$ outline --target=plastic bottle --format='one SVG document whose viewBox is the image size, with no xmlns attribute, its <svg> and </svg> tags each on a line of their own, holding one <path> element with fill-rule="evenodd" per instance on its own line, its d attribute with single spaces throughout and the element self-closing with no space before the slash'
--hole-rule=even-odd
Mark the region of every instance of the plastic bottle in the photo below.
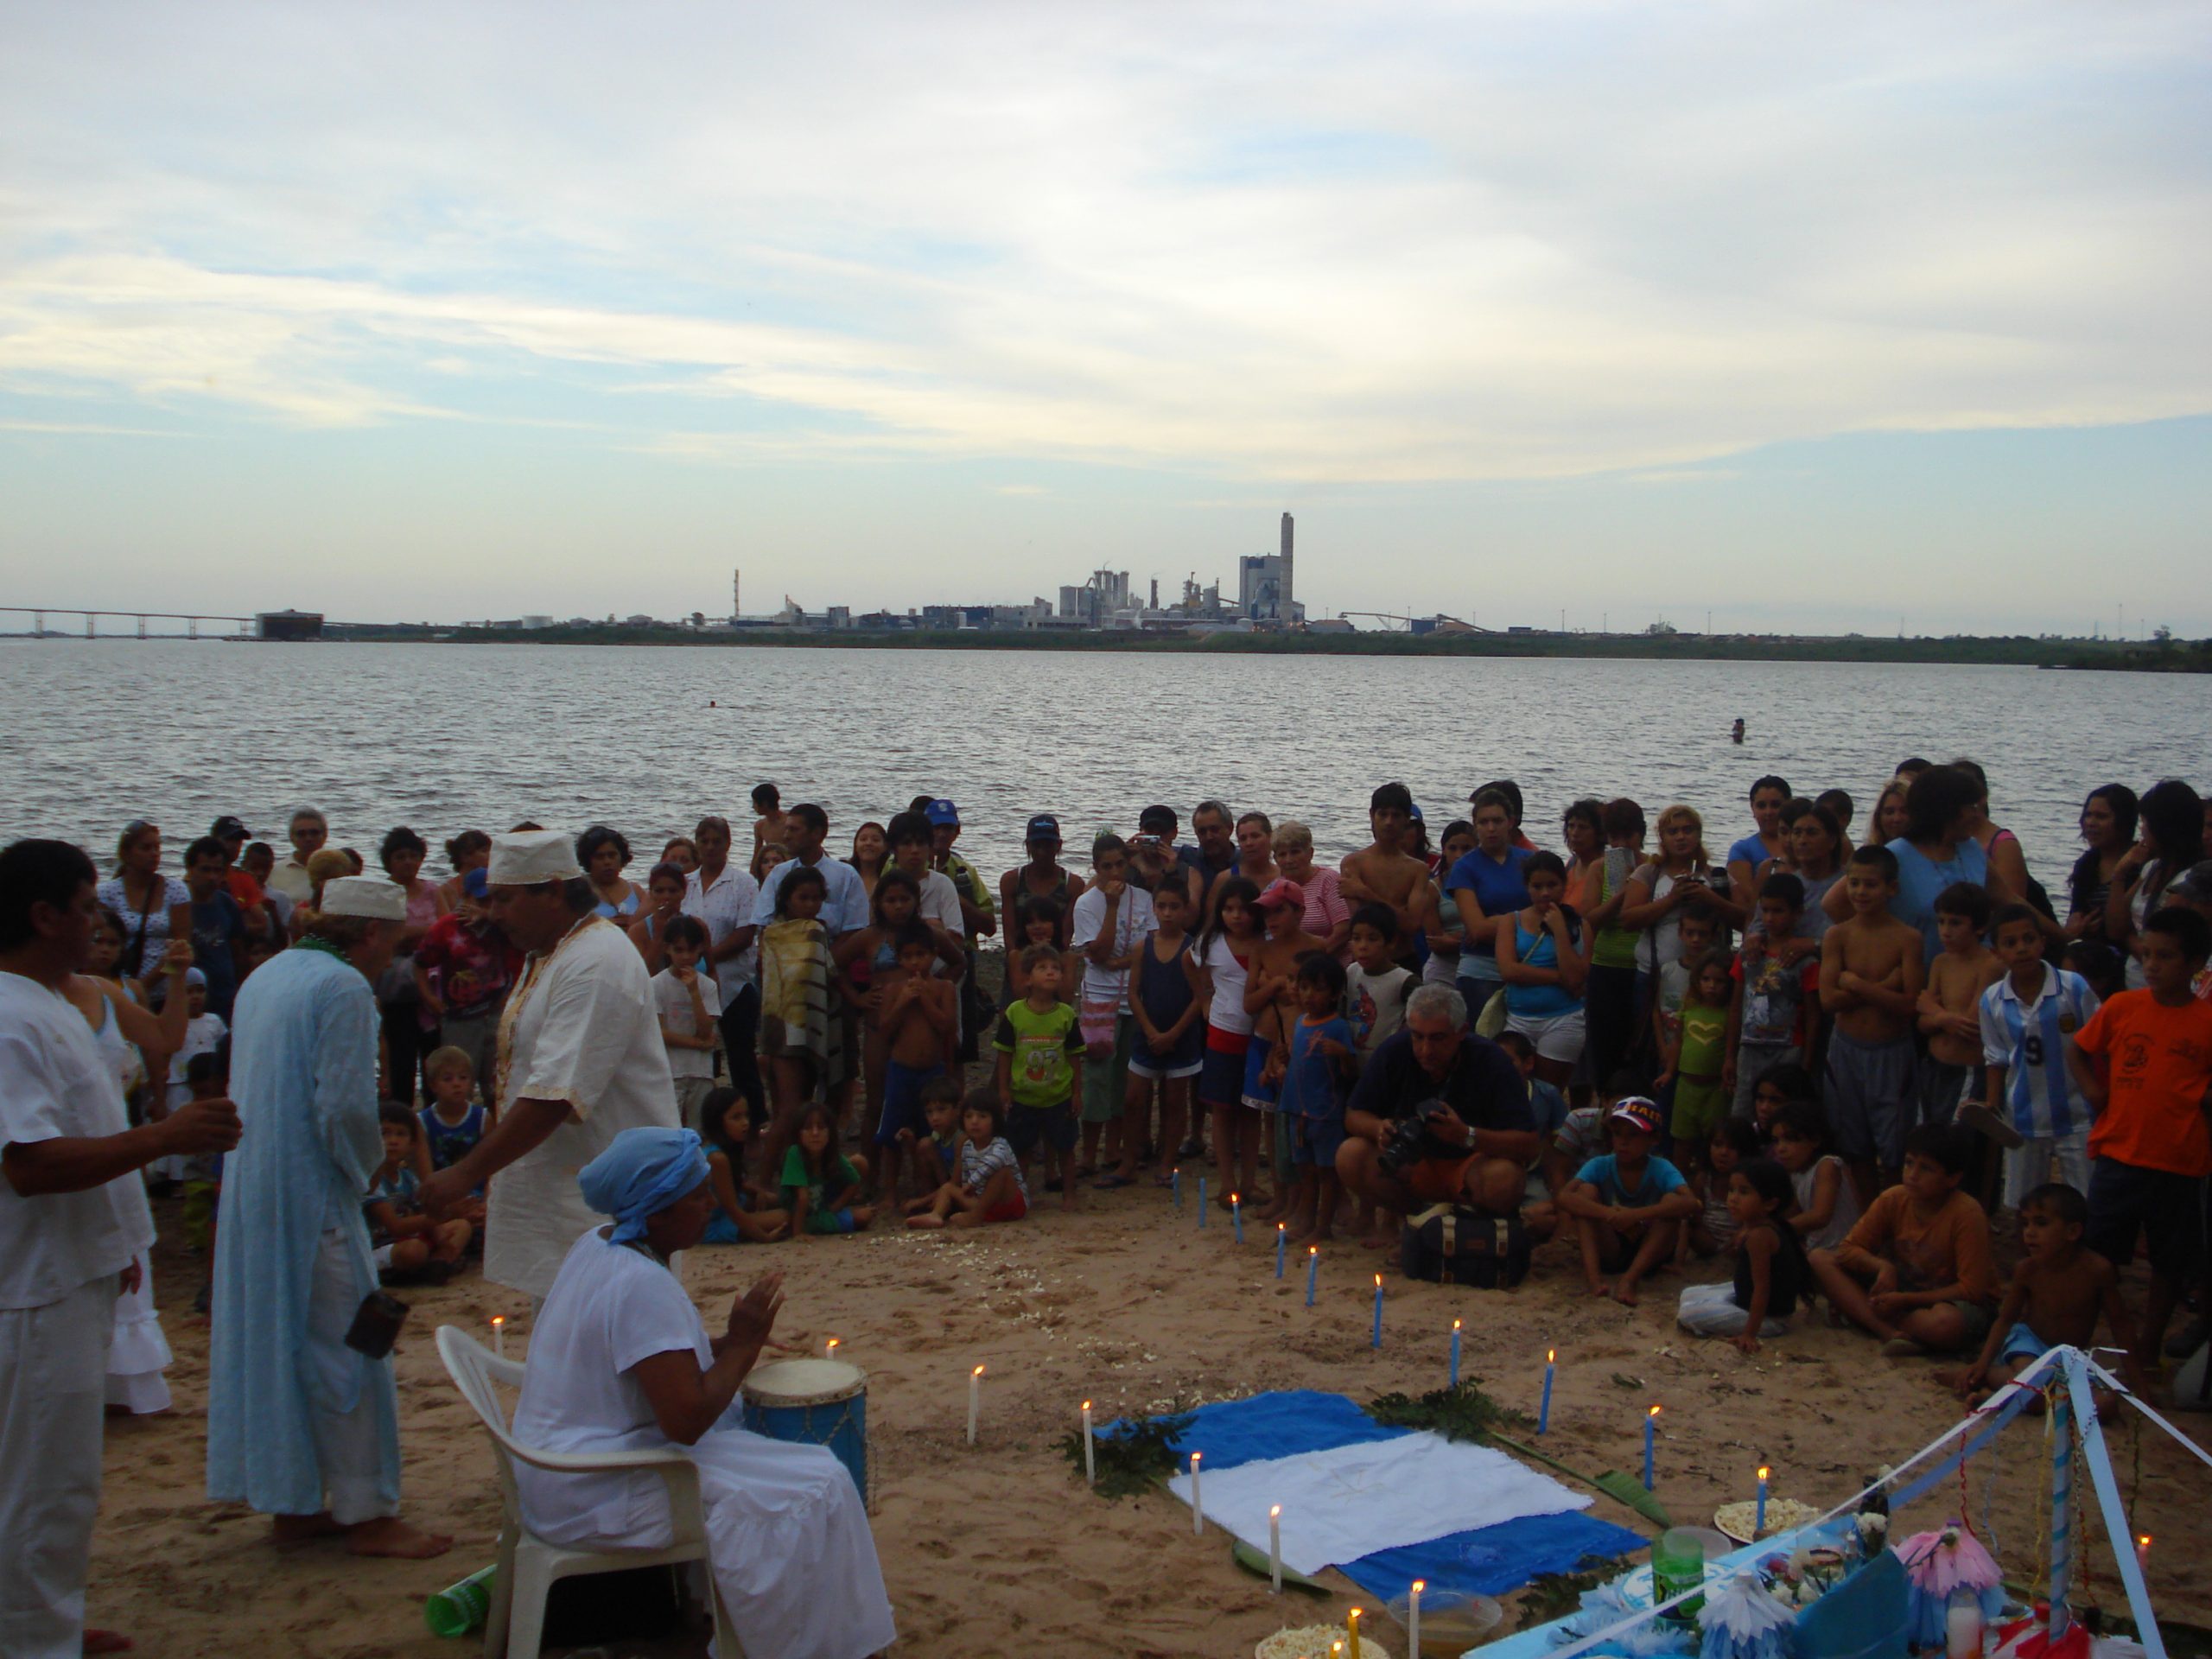
<svg viewBox="0 0 2212 1659">
<path fill-rule="evenodd" d="M 486 1619 L 493 1580 L 497 1571 L 496 1564 L 487 1567 L 429 1598 L 425 1605 L 425 1621 L 433 1634 L 446 1637 L 463 1637 L 482 1628 Z"/>
</svg>

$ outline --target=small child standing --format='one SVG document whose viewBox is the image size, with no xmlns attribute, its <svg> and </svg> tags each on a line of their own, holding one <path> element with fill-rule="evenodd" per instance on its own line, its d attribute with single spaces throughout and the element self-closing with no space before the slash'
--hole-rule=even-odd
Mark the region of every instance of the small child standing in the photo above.
<svg viewBox="0 0 2212 1659">
<path fill-rule="evenodd" d="M 1199 1103 L 1211 1110 L 1214 1157 L 1222 1181 L 1233 1184 L 1241 1172 L 1248 1187 L 1254 1179 L 1260 1126 L 1255 1116 L 1241 1110 L 1243 1077 L 1255 1023 L 1243 1001 L 1251 963 L 1260 937 L 1256 901 L 1259 889 L 1248 879 L 1231 874 L 1215 890 L 1212 923 L 1200 933 L 1193 950 L 1208 995 L 1206 1046 L 1197 1090 Z"/>
<path fill-rule="evenodd" d="M 1071 1004 L 1080 977 L 1080 963 L 1072 951 L 1064 950 L 1059 944 L 1069 925 L 1062 906 L 1053 899 L 1032 895 L 1022 899 L 1016 912 L 1018 934 L 1008 948 L 1003 1004 L 1020 1001 L 1027 994 L 1026 960 L 1029 946 L 1043 944 L 1052 948 L 1061 962 L 1061 995 Z"/>
<path fill-rule="evenodd" d="M 370 1229 L 372 1258 L 379 1274 L 423 1274 L 435 1283 L 442 1283 L 459 1265 L 474 1231 L 470 1223 L 457 1217 L 436 1223 L 421 1211 L 416 1169 L 421 1126 L 413 1109 L 397 1102 L 385 1102 L 378 1109 L 385 1159 L 374 1175 L 363 1209 Z"/>
<path fill-rule="evenodd" d="M 1152 1083 L 1158 1079 L 1161 1093 L 1160 1147 L 1170 1152 L 1182 1142 L 1189 1122 L 1192 1088 L 1203 1064 L 1205 1029 L 1199 992 L 1202 982 L 1191 952 L 1187 925 L 1191 908 L 1186 887 L 1167 880 L 1152 894 L 1157 928 L 1141 947 L 1132 988 L 1131 1005 L 1137 1029 L 1128 1063 L 1130 1083 L 1123 1116 L 1130 1123 L 1147 1121 Z M 1135 1136 L 1125 1136 L 1123 1174 L 1131 1173 L 1128 1162 Z M 1154 1175 L 1157 1185 L 1172 1186 L 1173 1175 L 1164 1167 Z"/>
<path fill-rule="evenodd" d="M 2082 1192 L 2064 1183 L 2048 1183 L 2024 1194 L 2018 1205 L 2024 1259 L 2015 1271 L 1978 1358 L 1970 1367 L 1936 1374 L 1965 1395 L 1983 1396 L 2008 1382 L 2050 1347 L 2060 1344 L 2087 1350 L 2093 1344 L 2101 1313 L 2109 1325 L 2115 1343 L 2127 1351 L 2121 1374 L 2131 1388 L 2141 1392 L 2145 1385 L 2135 1353 L 2135 1333 L 2113 1264 L 2083 1243 L 2090 1212 Z"/>
<path fill-rule="evenodd" d="M 1663 1047 L 1656 1086 L 1673 1085 L 1673 1104 L 1669 1127 L 1676 1147 L 1694 1160 L 1716 1123 L 1729 1113 L 1729 1096 L 1723 1076 L 1728 1064 L 1727 1039 L 1732 1000 L 1729 957 L 1717 949 L 1686 963 L 1688 982 L 1678 1010 L 1673 1042 Z"/>
<path fill-rule="evenodd" d="M 1728 1057 L 1722 1082 L 1732 1098 L 1732 1115 L 1747 1120 L 1753 1116 L 1753 1094 L 1758 1080 L 1775 1065 L 1799 1063 L 1812 1048 L 1812 1017 L 1818 1008 L 1820 955 L 1804 930 L 1803 883 L 1796 874 L 1770 874 L 1760 887 L 1758 907 L 1762 932 L 1748 935 L 1731 969 L 1734 988 L 1729 1018 Z M 1725 1182 L 1719 1197 L 1726 1202 Z"/>
<path fill-rule="evenodd" d="M 1908 1134 L 1901 1182 L 1879 1195 L 1839 1246 L 1809 1253 L 1814 1275 L 1836 1312 L 1881 1340 L 1885 1355 L 1899 1357 L 1976 1350 L 1988 1332 L 1996 1294 L 1987 1218 L 1978 1201 L 1960 1188 L 1970 1161 L 1973 1136 L 1955 1126 L 1919 1125 Z"/>
<path fill-rule="evenodd" d="M 662 927 L 658 940 L 668 964 L 652 980 L 659 1023 L 673 1082 L 679 1122 L 696 1131 L 702 1129 L 702 1103 L 714 1088 L 715 1050 L 721 1004 L 718 987 L 711 971 L 701 972 L 700 963 L 709 945 L 707 926 L 696 917 L 677 913 Z"/>
<path fill-rule="evenodd" d="M 1559 1211 L 1575 1218 L 1586 1284 L 1592 1295 L 1610 1295 L 1625 1306 L 1637 1306 L 1638 1282 L 1662 1262 L 1671 1259 L 1681 1224 L 1700 1207 L 1675 1165 L 1651 1154 L 1661 1128 L 1656 1104 L 1640 1096 L 1626 1096 L 1616 1103 L 1607 1117 L 1612 1153 L 1586 1161 L 1557 1198 Z M 1619 1277 L 1610 1286 L 1605 1276 L 1611 1272 Z"/>
<path fill-rule="evenodd" d="M 2077 1035 L 2067 1058 L 2076 1085 L 2097 1114 L 2089 1137 L 2088 1245 L 2119 1268 L 2132 1261 L 2139 1232 L 2146 1239 L 2152 1283 L 2135 1356 L 2146 1372 L 2157 1363 L 2178 1297 L 2200 1277 L 2204 1262 L 2203 1198 L 2206 1176 L 2212 1173 L 2212 1141 L 2204 1107 L 2212 1078 L 2212 1004 L 2195 997 L 2191 981 L 2212 953 L 2212 924 L 2193 910 L 2170 905 L 2151 913 L 2139 931 L 2137 951 L 2145 985 L 2107 999 Z M 2092 1062 L 2101 1059 L 2109 1069 L 2101 1077 Z"/>
<path fill-rule="evenodd" d="M 1686 1262 L 1691 1253 L 1707 1258 L 1734 1248 L 1738 1227 L 1730 1198 L 1730 1175 L 1743 1165 L 1766 1155 L 1758 1131 L 1748 1119 L 1732 1116 L 1713 1128 L 1703 1153 L 1702 1167 L 1688 1173 L 1689 1185 L 1700 1201 L 1701 1210 L 1685 1227 L 1677 1263 Z"/>
<path fill-rule="evenodd" d="M 1917 998 L 1917 1024 L 1928 1044 L 1917 1063 L 1916 1081 L 1919 1122 L 1940 1123 L 1953 1122 L 1963 1099 L 1978 1097 L 1983 1047 L 1979 1006 L 1984 993 L 2004 976 L 2004 964 L 1982 942 L 1993 918 L 1987 891 L 1977 884 L 1959 882 L 1942 889 L 1933 904 L 1942 949 L 1927 967 L 1927 983 Z"/>
<path fill-rule="evenodd" d="M 2101 1000 L 2083 977 L 2045 963 L 2042 926 L 2036 912 L 2023 904 L 2009 904 L 1991 919 L 2004 975 L 1982 992 L 1976 1008 L 1980 1053 L 1986 1070 L 1981 1103 L 1968 1103 L 1959 1121 L 2005 1145 L 2003 1204 L 2018 1211 L 2030 1192 L 2055 1179 L 2085 1194 L 2091 1182 L 2088 1147 L 2092 1111 L 2088 1100 L 2074 1081 L 2069 1058 L 2075 1035 L 2097 1014 Z"/>
<path fill-rule="evenodd" d="M 1726 1203 L 1734 1224 L 1735 1274 L 1732 1284 L 1690 1287 L 1683 1290 L 1678 1307 L 1677 1324 L 1697 1337 L 1726 1336 L 1743 1353 L 1758 1352 L 1761 1338 L 1785 1335 L 1789 1317 L 1809 1287 L 1809 1273 L 1800 1237 L 1783 1218 L 1792 1198 L 1789 1176 L 1771 1160 L 1753 1157 L 1739 1165 L 1727 1175 Z"/>
<path fill-rule="evenodd" d="M 1017 1168 L 1040 1143 L 1044 1147 L 1047 1192 L 1058 1185 L 1064 1210 L 1077 1209 L 1078 1187 L 1071 1157 L 1078 1138 L 1075 1111 L 1087 1055 L 1076 1008 L 1060 997 L 1061 951 L 1049 943 L 1030 944 L 1021 954 L 1027 988 L 1024 998 L 1003 1009 L 995 1033 L 995 1098 L 1001 1115 L 992 1134 L 1004 1135 L 1016 1154 Z"/>
<path fill-rule="evenodd" d="M 794 1141 L 786 1153 L 779 1175 L 785 1211 L 791 1223 L 792 1237 L 848 1234 L 867 1228 L 874 1221 L 874 1209 L 861 1203 L 867 1167 L 865 1159 L 842 1155 L 834 1116 L 825 1106 L 812 1103 L 801 1113 Z"/>
<path fill-rule="evenodd" d="M 1862 1213 L 1841 1160 L 1828 1150 L 1828 1131 L 1825 1116 L 1816 1101 L 1802 1099 L 1788 1102 L 1779 1114 L 1772 1142 L 1772 1156 L 1790 1176 L 1795 1201 L 1789 1220 L 1808 1250 L 1832 1249 L 1847 1238 Z"/>
<path fill-rule="evenodd" d="M 1269 1224 L 1287 1216 L 1290 1202 L 1290 1151 L 1288 1125 L 1280 1116 L 1280 1091 L 1288 1061 L 1287 1038 L 1300 1010 L 1296 984 L 1299 964 L 1310 954 L 1322 950 L 1320 940 L 1300 931 L 1304 895 L 1296 884 L 1277 878 L 1260 893 L 1256 903 L 1265 929 L 1254 948 L 1246 982 L 1244 1007 L 1254 1020 L 1252 1045 L 1247 1052 L 1243 1104 L 1258 1116 L 1258 1150 L 1265 1152 L 1275 1188 L 1265 1203 L 1251 1211 L 1253 1220 Z M 1216 1196 L 1216 1201 L 1226 1209 L 1238 1192 L 1248 1202 L 1256 1196 L 1250 1184 Z"/>
<path fill-rule="evenodd" d="M 1885 846 L 1859 848 L 1846 868 L 1844 883 L 1851 914 L 1831 927 L 1822 940 L 1820 1005 L 1835 1021 L 1829 1040 L 1825 1103 L 1863 1209 L 1871 1209 L 1885 1180 L 1893 1179 L 1903 1160 L 1915 1060 L 1911 1028 L 1924 978 L 1923 945 L 1919 929 L 1894 918 L 1888 907 L 1898 891 L 1898 860 Z"/>
<path fill-rule="evenodd" d="M 999 1097 L 989 1089 L 976 1089 L 964 1097 L 961 1112 L 963 1135 L 957 1176 L 932 1195 L 909 1203 L 906 1226 L 914 1229 L 968 1228 L 1025 1218 L 1028 1204 L 1019 1160 L 1002 1133 Z"/>
<path fill-rule="evenodd" d="M 1126 842 L 1109 833 L 1096 838 L 1093 849 L 1094 882 L 1074 902 L 1071 944 L 1084 966 L 1077 1004 L 1087 1062 L 1082 1079 L 1083 1160 L 1077 1173 L 1087 1173 L 1100 1163 L 1100 1147 L 1118 1164 L 1134 1162 L 1135 1147 L 1124 1148 L 1123 1117 L 1135 1027 L 1130 1001 L 1131 972 L 1145 938 L 1157 925 L 1152 897 L 1128 880 Z M 1117 1170 L 1105 1173 L 1101 1187 L 1118 1187 L 1128 1182 Z"/>
<path fill-rule="evenodd" d="M 228 1034 L 228 1028 L 222 1017 L 209 1010 L 207 979 L 198 967 L 188 969 L 183 979 L 188 1017 L 182 1044 L 168 1060 L 163 1116 L 182 1106 L 193 1098 L 187 1073 L 190 1062 L 199 1055 L 216 1052 Z M 149 1171 L 164 1179 L 181 1182 L 187 1179 L 189 1160 L 180 1155 L 159 1160 Z M 168 982 L 171 995 L 175 994 L 175 981 Z"/>
<path fill-rule="evenodd" d="M 886 1161 L 884 1195 L 894 1202 L 899 1192 L 903 1147 L 911 1148 L 914 1131 L 925 1127 L 920 1091 L 931 1082 L 945 1076 L 957 1041 L 957 987 L 953 981 L 933 976 L 939 941 L 928 925 L 918 919 L 910 920 L 894 938 L 897 967 L 891 974 L 876 976 L 882 995 L 879 1015 L 887 1054 L 882 1109 L 874 1141 Z"/>
<path fill-rule="evenodd" d="M 776 887 L 772 921 L 760 933 L 761 1012 L 760 1052 L 769 1058 L 772 1118 L 768 1152 L 772 1161 L 786 1150 L 803 1108 L 843 1072 L 842 1022 L 830 1017 L 830 979 L 834 971 L 827 931 L 818 918 L 827 897 L 826 879 L 813 867 L 801 867 Z"/>
<path fill-rule="evenodd" d="M 1293 1241 L 1331 1241 L 1339 1193 L 1335 1157 L 1344 1139 L 1344 1098 L 1358 1069 L 1351 1027 L 1342 1015 L 1347 974 L 1334 956 L 1317 950 L 1300 962 L 1295 982 L 1301 1014 L 1292 1031 L 1280 1105 L 1290 1131 L 1294 1183 L 1287 1215 Z"/>
<path fill-rule="evenodd" d="M 1351 913 L 1349 938 L 1351 963 L 1347 969 L 1344 1012 L 1354 1034 L 1354 1046 L 1363 1063 L 1379 1046 L 1403 1027 L 1405 1001 L 1418 982 L 1412 971 L 1395 961 L 1397 927 L 1394 912 L 1386 905 L 1367 902 Z"/>
</svg>

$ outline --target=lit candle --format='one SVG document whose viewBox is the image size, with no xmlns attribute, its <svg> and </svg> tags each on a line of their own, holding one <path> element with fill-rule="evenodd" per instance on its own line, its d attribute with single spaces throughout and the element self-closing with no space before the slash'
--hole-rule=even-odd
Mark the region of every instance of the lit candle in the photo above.
<svg viewBox="0 0 2212 1659">
<path fill-rule="evenodd" d="M 1766 1508 L 1769 1487 L 1770 1468 L 1762 1465 L 1757 1471 L 1757 1491 L 1754 1530 L 1754 1541 L 1764 1529 Z"/>
<path fill-rule="evenodd" d="M 1277 1249 L 1275 1254 L 1274 1276 L 1280 1281 L 1284 1275 L 1287 1230 L 1284 1224 L 1278 1223 Z"/>
<path fill-rule="evenodd" d="M 1355 1607 L 1350 1611 L 1347 1618 L 1347 1659 L 1360 1659 L 1361 1649 L 1359 1631 L 1360 1609 Z"/>
<path fill-rule="evenodd" d="M 1175 1206 L 1179 1211 L 1183 1207 L 1183 1199 L 1181 1188 L 1179 1166 L 1176 1166 L 1172 1173 L 1173 1196 Z"/>
<path fill-rule="evenodd" d="M 1318 1246 L 1311 1246 L 1309 1249 L 1309 1270 L 1305 1304 L 1309 1308 L 1314 1306 L 1318 1271 Z"/>
<path fill-rule="evenodd" d="M 1455 1319 L 1452 1328 L 1450 1345 L 1449 1386 L 1455 1389 L 1459 1386 L 1461 1359 L 1462 1321 Z"/>
<path fill-rule="evenodd" d="M 1204 1521 L 1200 1483 L 1200 1463 L 1202 1453 L 1194 1450 L 1190 1455 L 1191 1495 L 1194 1535 L 1203 1536 Z"/>
<path fill-rule="evenodd" d="M 824 1355 L 826 1359 L 834 1360 L 836 1348 L 840 1345 L 840 1339 L 832 1337 L 826 1339 Z"/>
<path fill-rule="evenodd" d="M 1269 1513 L 1270 1557 L 1271 1586 L 1273 1592 L 1280 1594 L 1282 1580 L 1280 1517 L 1281 1511 L 1280 1505 L 1271 1506 Z"/>
<path fill-rule="evenodd" d="M 1421 1603 L 1425 1586 L 1425 1580 L 1416 1580 L 1411 1585 L 1408 1599 L 1408 1651 L 1412 1659 L 1421 1659 Z"/>
<path fill-rule="evenodd" d="M 1654 1460 L 1656 1419 L 1661 1408 L 1656 1404 L 1649 1408 L 1644 1425 L 1643 1452 L 1643 1484 L 1647 1491 L 1654 1490 L 1655 1481 Z"/>
<path fill-rule="evenodd" d="M 2137 1535 L 2135 1554 L 2139 1574 L 2147 1576 L 2147 1559 L 2152 1539 L 2151 1535 L 2144 1534 Z"/>
<path fill-rule="evenodd" d="M 1555 1350 L 1548 1350 L 1547 1361 L 1543 1382 L 1537 1432 L 1540 1436 L 1548 1431 L 1548 1414 L 1552 1398 L 1555 1362 Z"/>
<path fill-rule="evenodd" d="M 1205 1176 L 1201 1174 L 1198 1180 L 1198 1226 L 1202 1230 L 1206 1226 L 1207 1195 L 1207 1183 Z"/>
<path fill-rule="evenodd" d="M 1082 1403 L 1081 1419 L 1087 1483 L 1096 1485 L 1095 1448 L 1092 1428 L 1092 1402 L 1086 1400 Z"/>
<path fill-rule="evenodd" d="M 1383 1289 L 1382 1275 L 1378 1273 L 1375 1276 L 1375 1295 L 1371 1340 L 1371 1346 L 1379 1349 L 1381 1344 L 1383 1306 Z"/>
<path fill-rule="evenodd" d="M 976 1446 L 980 1402 L 980 1382 L 985 1369 L 983 1365 L 979 1364 L 971 1370 L 967 1430 L 967 1443 L 971 1446 Z"/>
<path fill-rule="evenodd" d="M 504 1316 L 495 1315 L 491 1318 L 490 1322 L 494 1340 L 495 1356 L 504 1359 L 504 1328 L 505 1321 Z"/>
<path fill-rule="evenodd" d="M 1238 1194 L 1232 1192 L 1230 1198 L 1234 1238 L 1236 1243 L 1241 1245 L 1243 1241 L 1241 1216 L 1241 1200 Z"/>
</svg>

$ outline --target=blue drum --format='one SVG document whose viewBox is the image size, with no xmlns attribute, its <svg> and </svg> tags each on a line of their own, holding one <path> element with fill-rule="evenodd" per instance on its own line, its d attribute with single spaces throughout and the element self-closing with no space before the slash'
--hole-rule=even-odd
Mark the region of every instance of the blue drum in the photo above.
<svg viewBox="0 0 2212 1659">
<path fill-rule="evenodd" d="M 744 1426 L 751 1431 L 779 1441 L 825 1446 L 844 1465 L 865 1504 L 869 1495 L 866 1427 L 867 1380 L 861 1370 L 845 1362 L 815 1358 L 798 1358 L 774 1362 L 754 1369 L 741 1384 Z"/>
</svg>

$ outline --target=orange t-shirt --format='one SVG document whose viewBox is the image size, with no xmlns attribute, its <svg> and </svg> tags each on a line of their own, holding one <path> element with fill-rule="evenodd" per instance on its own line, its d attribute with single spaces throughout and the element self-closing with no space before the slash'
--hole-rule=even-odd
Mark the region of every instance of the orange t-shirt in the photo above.
<svg viewBox="0 0 2212 1659">
<path fill-rule="evenodd" d="M 1910 1194 L 1899 1184 L 1884 1191 L 1852 1228 L 1842 1246 L 1892 1263 L 1897 1268 L 1900 1289 L 1926 1292 L 1955 1283 L 1963 1287 L 1967 1300 L 1983 1303 L 1995 1299 L 1999 1287 L 1992 1260 L 1987 1215 L 1971 1194 L 1955 1189 L 1931 1216 L 1923 1217 L 1915 1210 Z"/>
<path fill-rule="evenodd" d="M 2081 1052 L 2107 1058 L 2108 1096 L 2090 1131 L 2088 1151 L 2093 1157 L 2109 1157 L 2129 1165 L 2200 1178 L 2212 1173 L 2212 1127 L 2208 1127 L 2203 1102 L 2212 1084 L 2212 1004 L 2194 999 L 2177 1007 L 2162 1004 L 2147 990 L 2132 990 L 2112 996 L 2074 1039 Z"/>
</svg>

